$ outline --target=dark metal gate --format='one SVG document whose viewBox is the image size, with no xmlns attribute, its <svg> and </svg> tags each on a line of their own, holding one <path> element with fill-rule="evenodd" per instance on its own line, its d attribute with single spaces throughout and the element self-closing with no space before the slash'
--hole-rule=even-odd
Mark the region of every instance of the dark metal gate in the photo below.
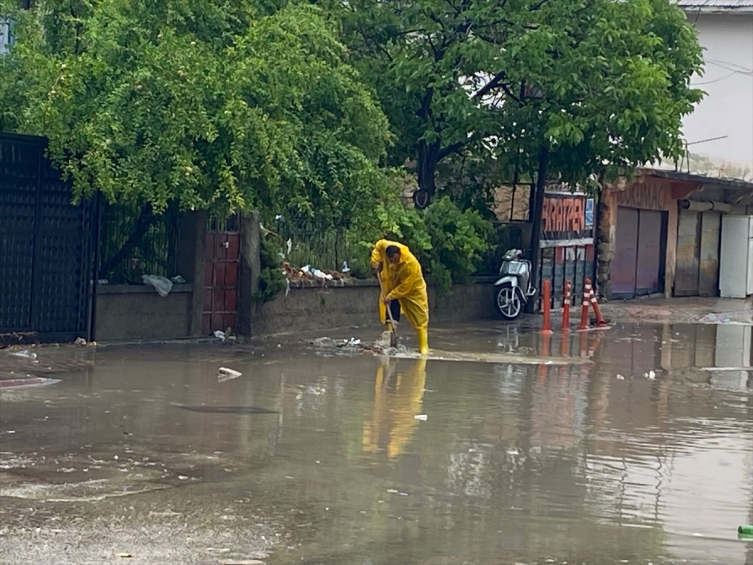
<svg viewBox="0 0 753 565">
<path fill-rule="evenodd" d="M 60 174 L 45 157 L 46 139 L 36 137 L 0 134 L 0 342 L 25 341 L 67 341 L 89 336 L 91 285 L 93 274 L 94 206 L 90 203 L 75 206 L 71 204 L 72 195 L 70 185 L 60 179 Z"/>
<path fill-rule="evenodd" d="M 238 296 L 238 286 L 240 259 L 240 234 L 237 216 L 232 216 L 224 221 L 210 220 L 207 233 L 205 264 L 205 274 L 202 317 L 202 334 L 209 335 L 216 330 L 225 331 L 229 329 L 233 332 L 237 332 Z"/>
</svg>

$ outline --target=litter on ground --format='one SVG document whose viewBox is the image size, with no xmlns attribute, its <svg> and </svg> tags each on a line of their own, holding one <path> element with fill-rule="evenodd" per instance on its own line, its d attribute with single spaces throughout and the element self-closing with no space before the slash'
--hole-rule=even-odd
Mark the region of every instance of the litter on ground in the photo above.
<svg viewBox="0 0 753 565">
<path fill-rule="evenodd" d="M 354 338 L 346 339 L 334 339 L 327 337 L 321 337 L 305 342 L 323 351 L 348 355 L 363 353 L 400 359 L 422 359 L 444 361 L 494 363 L 505 363 L 543 365 L 579 365 L 592 363 L 591 359 L 586 359 L 574 357 L 544 357 L 497 353 L 452 352 L 435 349 L 424 355 L 401 344 L 391 348 L 389 341 L 389 332 L 384 332 L 380 340 L 369 342 Z"/>
<path fill-rule="evenodd" d="M 228 368 L 220 367 L 218 371 L 218 382 L 225 382 L 229 380 L 235 379 L 243 375 L 241 372 Z"/>
</svg>

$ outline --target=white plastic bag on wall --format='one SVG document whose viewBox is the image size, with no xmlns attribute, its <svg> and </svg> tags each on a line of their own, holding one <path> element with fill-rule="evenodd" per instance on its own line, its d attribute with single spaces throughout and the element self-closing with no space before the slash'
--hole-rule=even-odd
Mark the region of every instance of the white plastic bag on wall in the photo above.
<svg viewBox="0 0 753 565">
<path fill-rule="evenodd" d="M 142 279 L 146 285 L 150 285 L 154 287 L 160 296 L 165 297 L 170 293 L 173 287 L 173 283 L 168 279 L 164 277 L 160 276 L 146 275 L 142 275 Z"/>
</svg>

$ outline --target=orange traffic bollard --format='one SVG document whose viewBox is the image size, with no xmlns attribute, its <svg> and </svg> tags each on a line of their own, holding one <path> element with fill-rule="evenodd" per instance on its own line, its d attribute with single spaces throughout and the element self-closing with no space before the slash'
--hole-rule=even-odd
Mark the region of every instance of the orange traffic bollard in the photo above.
<svg viewBox="0 0 753 565">
<path fill-rule="evenodd" d="M 562 326 L 562 331 L 565 332 L 569 331 L 570 321 L 571 292 L 572 285 L 570 280 L 566 280 L 564 287 L 563 307 Z"/>
<path fill-rule="evenodd" d="M 595 294 L 592 289 L 590 292 L 590 302 L 593 307 L 597 322 L 597 327 L 607 327 L 608 324 L 605 321 L 601 313 Z"/>
<path fill-rule="evenodd" d="M 585 330 L 589 329 L 588 320 L 588 310 L 590 302 L 591 288 L 591 283 L 590 279 L 585 279 L 584 284 L 583 298 L 581 316 L 580 324 L 577 329 L 580 330 Z"/>
<path fill-rule="evenodd" d="M 543 307 L 543 324 L 542 333 L 551 333 L 551 280 L 544 280 L 543 283 L 542 293 Z"/>
</svg>

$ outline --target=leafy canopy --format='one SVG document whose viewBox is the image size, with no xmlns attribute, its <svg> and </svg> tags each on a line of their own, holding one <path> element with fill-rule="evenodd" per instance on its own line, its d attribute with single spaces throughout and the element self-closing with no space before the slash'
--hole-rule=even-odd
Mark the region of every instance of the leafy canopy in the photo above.
<svg viewBox="0 0 753 565">
<path fill-rule="evenodd" d="M 14 18 L 17 42 L 10 54 L 0 59 L 0 129 L 48 136 L 50 156 L 72 180 L 76 198 L 88 197 L 99 189 L 112 201 L 149 201 L 158 212 L 175 200 L 184 209 L 210 209 L 220 213 L 257 208 L 267 212 L 318 217 L 335 221 L 362 213 L 390 186 L 378 165 L 389 139 L 388 121 L 355 70 L 345 62 L 347 53 L 317 7 L 292 5 L 273 12 L 254 0 L 40 0 L 31 11 L 17 11 L 8 3 L 0 11 Z"/>
<path fill-rule="evenodd" d="M 438 0 L 352 0 L 337 4 L 347 44 L 351 47 L 356 65 L 376 88 L 398 143 L 389 152 L 394 164 L 415 163 L 421 188 L 434 192 L 437 165 L 455 154 L 499 168 L 499 160 L 511 170 L 516 166 L 531 177 L 542 144 L 550 147 L 550 167 L 564 182 L 581 183 L 592 177 L 666 157 L 677 158 L 682 152 L 681 121 L 703 94 L 689 87 L 690 75 L 701 70 L 702 58 L 695 32 L 680 9 L 668 0 Z"/>
</svg>

